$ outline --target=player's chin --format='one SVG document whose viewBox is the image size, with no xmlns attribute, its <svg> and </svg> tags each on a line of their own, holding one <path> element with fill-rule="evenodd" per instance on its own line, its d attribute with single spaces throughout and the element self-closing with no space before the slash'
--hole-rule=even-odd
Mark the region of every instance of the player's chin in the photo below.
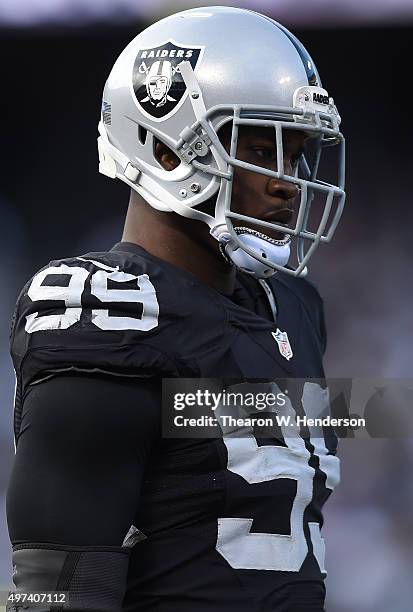
<svg viewBox="0 0 413 612">
<path fill-rule="evenodd" d="M 279 241 L 283 241 L 287 240 L 288 236 L 288 234 L 287 233 L 275 230 L 269 230 L 268 228 L 264 228 L 264 231 L 262 232 L 270 238 Z"/>
</svg>

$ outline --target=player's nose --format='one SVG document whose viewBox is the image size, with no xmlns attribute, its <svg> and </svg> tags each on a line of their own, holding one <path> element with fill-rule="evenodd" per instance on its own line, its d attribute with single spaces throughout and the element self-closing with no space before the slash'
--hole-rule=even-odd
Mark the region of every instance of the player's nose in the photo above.
<svg viewBox="0 0 413 612">
<path fill-rule="evenodd" d="M 297 185 L 293 183 L 285 181 L 275 178 L 271 178 L 267 184 L 267 194 L 273 197 L 277 197 L 281 199 L 286 201 L 295 199 L 299 193 L 299 189 Z"/>
</svg>

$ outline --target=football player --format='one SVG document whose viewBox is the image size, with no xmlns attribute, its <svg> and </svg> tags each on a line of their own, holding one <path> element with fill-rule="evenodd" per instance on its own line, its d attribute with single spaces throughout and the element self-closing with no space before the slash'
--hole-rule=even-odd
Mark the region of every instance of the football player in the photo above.
<svg viewBox="0 0 413 612">
<path fill-rule="evenodd" d="M 288 435 L 261 438 L 253 431 L 223 431 L 222 437 L 162 437 L 162 379 L 192 378 L 305 380 L 294 400 L 286 401 L 285 415 L 327 411 L 327 394 L 323 386 L 322 357 L 326 342 L 322 302 L 316 289 L 304 278 L 313 249 L 331 238 L 344 206 L 343 139 L 337 110 L 305 48 L 289 31 L 271 19 L 251 11 L 221 7 L 188 10 L 163 19 L 138 35 L 117 59 L 104 89 L 99 141 L 100 172 L 129 184 L 131 196 L 122 240 L 107 252 L 95 252 L 49 263 L 26 284 L 18 300 L 12 328 L 12 353 L 17 376 L 15 411 L 16 456 L 8 492 L 8 521 L 13 550 L 14 582 L 18 593 L 51 592 L 69 597 L 45 603 L 36 610 L 65 609 L 80 611 L 235 612 L 322 612 L 324 604 L 324 546 L 321 534 L 323 505 L 339 479 L 334 436 L 308 430 L 308 436 Z M 321 179 L 317 172 L 326 146 L 339 151 L 337 185 Z M 168 66 L 168 82 L 162 105 L 150 103 L 151 79 L 163 63 Z M 311 222 L 314 202 L 323 203 L 316 226 Z"/>
</svg>

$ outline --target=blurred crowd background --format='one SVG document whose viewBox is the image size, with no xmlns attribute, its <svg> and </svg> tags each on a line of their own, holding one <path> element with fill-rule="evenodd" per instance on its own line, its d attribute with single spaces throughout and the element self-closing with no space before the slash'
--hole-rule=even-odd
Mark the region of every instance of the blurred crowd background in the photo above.
<svg viewBox="0 0 413 612">
<path fill-rule="evenodd" d="M 149 23 L 173 12 L 209 2 L 145 0 L 0 0 L 1 113 L 0 182 L 0 258 L 1 266 L 0 341 L 0 589 L 11 585 L 11 563 L 4 508 L 4 497 L 13 457 L 12 420 L 14 377 L 8 353 L 9 326 L 16 295 L 27 279 L 49 260 L 93 250 L 106 250 L 120 238 L 128 197 L 127 187 L 97 174 L 96 130 L 104 81 L 115 59 L 126 44 Z M 412 76 L 413 0 L 334 0 L 265 0 L 223 3 L 258 10 L 282 22 L 301 39 L 316 62 L 324 84 L 334 98 L 343 119 L 342 128 L 347 138 L 347 205 L 333 244 L 320 248 L 311 268 L 311 277 L 324 296 L 329 336 L 326 365 L 329 377 L 412 378 L 413 348 L 411 255 L 413 236 L 413 206 L 410 183 L 413 169 L 410 87 Z M 326 508 L 328 612 L 411 612 L 413 603 L 413 487 L 411 477 L 413 465 L 412 439 L 370 439 L 356 434 L 356 438 L 342 441 L 343 481 Z"/>
</svg>

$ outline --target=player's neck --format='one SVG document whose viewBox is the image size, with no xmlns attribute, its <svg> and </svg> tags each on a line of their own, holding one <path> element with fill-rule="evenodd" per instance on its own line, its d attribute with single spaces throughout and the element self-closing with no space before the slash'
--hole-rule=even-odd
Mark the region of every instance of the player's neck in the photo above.
<svg viewBox="0 0 413 612">
<path fill-rule="evenodd" d="M 205 228 L 198 222 L 192 220 L 181 218 L 173 213 L 164 213 L 151 208 L 146 202 L 139 202 L 132 196 L 126 219 L 122 240 L 137 244 L 153 255 L 192 274 L 203 283 L 220 292 L 230 296 L 233 292 L 235 283 L 235 269 L 226 264 L 219 251 L 217 242 L 211 237 L 205 234 Z"/>
</svg>

